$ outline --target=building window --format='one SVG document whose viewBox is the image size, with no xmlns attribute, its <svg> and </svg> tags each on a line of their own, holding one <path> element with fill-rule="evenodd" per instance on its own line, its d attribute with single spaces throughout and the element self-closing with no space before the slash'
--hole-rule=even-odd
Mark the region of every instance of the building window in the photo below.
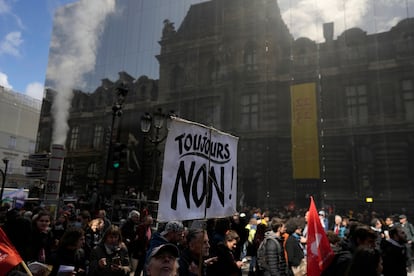
<svg viewBox="0 0 414 276">
<path fill-rule="evenodd" d="M 246 129 L 257 129 L 258 127 L 258 117 L 259 106 L 258 95 L 256 94 L 250 94 L 248 95 L 242 95 L 241 100 L 241 128 Z"/>
<path fill-rule="evenodd" d="M 94 133 L 93 148 L 96 149 L 100 149 L 102 147 L 103 139 L 103 127 L 99 125 L 95 125 Z"/>
<path fill-rule="evenodd" d="M 69 145 L 70 150 L 76 150 L 78 146 L 79 134 L 79 127 L 75 126 L 77 127 L 73 127 L 71 132 L 70 147 Z"/>
<path fill-rule="evenodd" d="M 65 190 L 66 193 L 70 193 L 73 191 L 74 183 L 74 166 L 73 164 L 69 164 L 67 167 L 66 173 Z"/>
<path fill-rule="evenodd" d="M 88 178 L 95 179 L 96 179 L 98 175 L 97 172 L 97 164 L 95 163 L 91 163 L 88 168 L 87 174 Z"/>
<path fill-rule="evenodd" d="M 253 71 L 257 70 L 257 55 L 254 43 L 250 42 L 246 44 L 244 55 L 244 62 L 245 70 L 248 71 Z"/>
<path fill-rule="evenodd" d="M 403 101 L 404 103 L 405 113 L 405 117 L 407 121 L 414 121 L 414 87 L 413 80 L 403 80 L 401 83 Z"/>
<path fill-rule="evenodd" d="M 362 125 L 368 123 L 368 109 L 367 90 L 365 85 L 357 85 L 353 86 L 349 86 L 345 88 L 346 100 L 346 105 L 348 122 L 352 125 Z"/>
<path fill-rule="evenodd" d="M 16 147 L 16 137 L 14 136 L 10 136 L 9 139 L 9 143 L 8 147 L 11 149 L 15 149 Z"/>
</svg>

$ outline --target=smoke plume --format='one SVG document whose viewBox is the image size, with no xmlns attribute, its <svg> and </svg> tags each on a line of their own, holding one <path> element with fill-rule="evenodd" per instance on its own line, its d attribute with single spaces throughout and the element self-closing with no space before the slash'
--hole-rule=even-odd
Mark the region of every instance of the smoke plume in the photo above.
<svg viewBox="0 0 414 276">
<path fill-rule="evenodd" d="M 52 108 L 54 122 L 52 140 L 52 144 L 65 144 L 67 135 L 69 129 L 68 122 L 69 113 L 71 102 L 73 95 L 73 88 L 82 88 L 86 84 L 82 76 L 94 69 L 99 38 L 104 28 L 106 19 L 115 9 L 115 0 L 81 0 L 57 11 L 55 15 L 53 35 L 51 41 L 47 78 L 52 89 L 56 91 Z"/>
</svg>

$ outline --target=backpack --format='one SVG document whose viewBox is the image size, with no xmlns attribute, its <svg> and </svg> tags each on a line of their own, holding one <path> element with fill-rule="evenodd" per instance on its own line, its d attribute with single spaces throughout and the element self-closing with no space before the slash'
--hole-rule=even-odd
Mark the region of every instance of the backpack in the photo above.
<svg viewBox="0 0 414 276">
<path fill-rule="evenodd" d="M 256 262 L 258 270 L 262 271 L 267 270 L 268 270 L 267 253 L 266 249 L 266 245 L 269 240 L 273 240 L 276 244 L 277 250 L 279 252 L 281 251 L 281 247 L 278 241 L 273 237 L 268 236 L 264 238 L 264 239 L 260 244 L 257 250 L 257 255 Z"/>
</svg>

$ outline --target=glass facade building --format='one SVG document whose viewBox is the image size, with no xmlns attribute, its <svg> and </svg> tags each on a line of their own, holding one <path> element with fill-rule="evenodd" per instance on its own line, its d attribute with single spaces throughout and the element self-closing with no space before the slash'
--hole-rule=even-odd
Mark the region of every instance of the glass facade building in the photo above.
<svg viewBox="0 0 414 276">
<path fill-rule="evenodd" d="M 139 121 L 144 112 L 154 112 L 161 108 L 166 112 L 172 110 L 180 117 L 212 126 L 239 137 L 238 184 L 239 207 L 258 206 L 264 208 L 278 208 L 293 203 L 298 206 L 307 206 L 309 196 L 314 195 L 321 205 L 345 210 L 352 208 L 374 208 L 397 212 L 414 207 L 414 163 L 413 86 L 414 37 L 413 4 L 408 2 L 391 5 L 362 0 L 357 8 L 347 1 L 334 1 L 330 4 L 318 0 L 314 6 L 309 6 L 309 1 L 243 0 L 180 1 L 156 0 L 116 0 L 113 7 L 101 7 L 99 32 L 92 33 L 94 44 L 80 43 L 94 54 L 93 66 L 82 66 L 84 59 L 74 63 L 69 71 L 80 73 L 70 84 L 75 90 L 69 110 L 68 127 L 65 143 L 68 150 L 63 177 L 62 192 L 84 194 L 95 185 L 107 186 L 110 179 L 113 194 L 120 194 L 132 187 L 155 200 L 161 183 L 160 172 L 163 150 L 163 143 L 155 145 L 139 130 Z M 56 24 L 51 49 L 47 85 L 50 89 L 43 104 L 39 133 L 41 150 L 53 143 L 50 131 L 53 120 L 53 100 L 62 90 L 55 79 L 67 77 L 70 73 L 55 74 L 52 64 L 66 54 L 57 45 L 67 45 Z M 130 164 L 116 172 L 108 171 L 108 140 L 133 145 L 137 161 L 128 158 Z M 120 98 L 116 87 L 126 76 L 120 72 L 125 72 L 135 79 L 128 79 L 128 92 L 123 103 L 123 115 L 111 126 L 113 104 Z M 62 8 L 54 22 L 60 22 L 60 16 L 79 16 L 79 3 Z M 367 197 L 375 198 L 373 203 L 365 203 Z M 88 35 L 79 28 L 72 31 Z M 116 83 L 102 81 L 108 79 Z"/>
</svg>

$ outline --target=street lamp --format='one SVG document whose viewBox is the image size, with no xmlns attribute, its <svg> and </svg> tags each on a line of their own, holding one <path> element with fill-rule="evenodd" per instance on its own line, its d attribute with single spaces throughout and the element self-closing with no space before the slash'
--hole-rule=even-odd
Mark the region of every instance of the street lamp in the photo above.
<svg viewBox="0 0 414 276">
<path fill-rule="evenodd" d="M 163 142 L 167 137 L 167 133 L 171 122 L 171 118 L 176 115 L 171 111 L 167 114 L 163 113 L 162 109 L 160 108 L 151 115 L 149 112 L 145 113 L 141 118 L 140 126 L 141 130 L 144 135 L 145 141 L 149 141 L 153 146 L 151 151 L 152 163 L 153 170 L 152 171 L 151 190 L 154 190 L 160 176 L 160 156 L 161 152 L 158 148 L 159 144 Z"/>
<path fill-rule="evenodd" d="M 0 169 L 0 171 L 2 175 L 2 184 L 0 194 L 0 200 L 2 203 L 4 190 L 5 189 L 6 177 L 7 173 L 8 165 L 9 160 L 5 158 L 2 160 L 5 165 L 5 169 L 4 171 Z"/>
<path fill-rule="evenodd" d="M 108 79 L 102 79 L 102 87 L 105 89 L 114 89 L 116 95 L 116 99 L 112 106 L 112 119 L 110 128 L 110 132 L 108 148 L 106 160 L 106 164 L 103 184 L 105 185 L 106 195 L 108 197 L 111 195 L 110 190 L 107 186 L 107 182 L 113 148 L 113 133 L 117 116 L 118 117 L 121 117 L 123 113 L 123 105 L 128 92 L 130 84 L 134 81 L 134 78 L 125 72 L 119 72 L 119 80 L 115 83 L 114 83 Z M 119 131 L 117 132 L 115 144 L 119 142 Z M 115 183 L 112 184 L 115 185 Z"/>
</svg>

